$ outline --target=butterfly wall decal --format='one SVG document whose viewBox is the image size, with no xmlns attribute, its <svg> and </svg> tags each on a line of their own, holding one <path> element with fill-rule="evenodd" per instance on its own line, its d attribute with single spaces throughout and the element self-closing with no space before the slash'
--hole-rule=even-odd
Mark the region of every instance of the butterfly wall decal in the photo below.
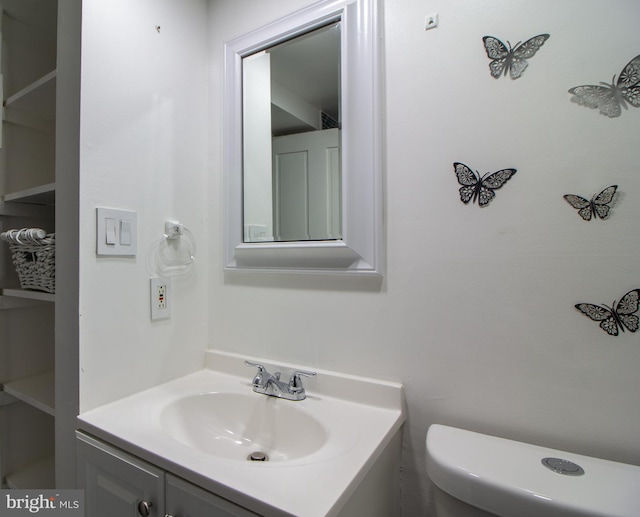
<svg viewBox="0 0 640 517">
<path fill-rule="evenodd" d="M 495 196 L 495 191 L 503 186 L 517 171 L 516 169 L 503 169 L 493 173 L 488 173 L 482 176 L 476 171 L 475 173 L 466 165 L 458 161 L 453 164 L 458 183 L 463 186 L 459 190 L 461 201 L 466 204 L 477 199 L 480 207 L 485 207 Z"/>
<path fill-rule="evenodd" d="M 562 197 L 574 208 L 578 210 L 578 213 L 584 220 L 589 221 L 593 218 L 607 219 L 610 211 L 610 204 L 616 192 L 618 185 L 611 185 L 592 197 L 590 200 L 577 195 L 569 194 Z"/>
<path fill-rule="evenodd" d="M 575 307 L 592 320 L 600 323 L 600 327 L 610 335 L 617 336 L 620 330 L 625 331 L 625 327 L 631 332 L 637 332 L 640 319 L 633 313 L 638 312 L 640 296 L 640 289 L 634 289 L 625 294 L 617 305 L 615 300 L 610 307 L 606 305 L 602 306 L 586 303 L 575 304 Z"/>
<path fill-rule="evenodd" d="M 617 81 L 615 74 L 610 85 L 601 81 L 599 85 L 584 85 L 571 88 L 567 91 L 572 94 L 571 101 L 579 105 L 594 109 L 598 109 L 600 113 L 611 118 L 620 116 L 622 107 L 627 108 L 627 103 L 633 107 L 640 107 L 640 54 L 629 62 L 623 69 Z"/>
<path fill-rule="evenodd" d="M 490 36 L 483 37 L 484 46 L 488 57 L 492 60 L 489 65 L 491 76 L 498 79 L 503 73 L 505 77 L 509 72 L 511 79 L 518 79 L 522 74 L 528 65 L 527 59 L 532 58 L 542 46 L 550 36 L 549 34 L 541 34 L 533 37 L 521 44 L 518 42 L 513 49 L 507 40 L 508 47 L 496 37 Z"/>
</svg>

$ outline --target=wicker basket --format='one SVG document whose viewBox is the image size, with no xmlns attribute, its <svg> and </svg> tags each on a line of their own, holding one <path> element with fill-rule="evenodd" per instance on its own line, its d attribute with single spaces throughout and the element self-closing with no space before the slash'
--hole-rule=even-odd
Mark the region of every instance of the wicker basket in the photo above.
<svg viewBox="0 0 640 517">
<path fill-rule="evenodd" d="M 0 238 L 8 243 L 19 279 L 22 288 L 43 291 L 50 293 L 55 293 L 55 233 L 48 234 L 43 230 L 36 228 L 12 230 L 1 233 Z"/>
</svg>

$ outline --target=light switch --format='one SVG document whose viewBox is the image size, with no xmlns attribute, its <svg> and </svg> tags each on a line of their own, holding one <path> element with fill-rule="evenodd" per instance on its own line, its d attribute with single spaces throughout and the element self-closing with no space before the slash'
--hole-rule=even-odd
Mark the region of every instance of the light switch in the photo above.
<svg viewBox="0 0 640 517">
<path fill-rule="evenodd" d="M 114 218 L 105 218 L 105 241 L 107 245 L 116 245 L 116 224 Z"/>
<path fill-rule="evenodd" d="M 120 220 L 120 244 L 124 246 L 131 246 L 131 221 L 125 220 Z"/>
<path fill-rule="evenodd" d="M 137 215 L 134 211 L 97 207 L 96 210 L 96 253 L 100 256 L 106 255 L 119 256 L 136 256 L 137 250 Z"/>
</svg>

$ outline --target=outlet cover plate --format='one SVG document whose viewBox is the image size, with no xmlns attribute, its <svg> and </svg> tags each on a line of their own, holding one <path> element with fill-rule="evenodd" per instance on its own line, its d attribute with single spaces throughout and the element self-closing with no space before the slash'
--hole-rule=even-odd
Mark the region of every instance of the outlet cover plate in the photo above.
<svg viewBox="0 0 640 517">
<path fill-rule="evenodd" d="M 170 318 L 171 312 L 171 285 L 170 278 L 155 277 L 150 279 L 150 315 L 152 321 Z"/>
</svg>

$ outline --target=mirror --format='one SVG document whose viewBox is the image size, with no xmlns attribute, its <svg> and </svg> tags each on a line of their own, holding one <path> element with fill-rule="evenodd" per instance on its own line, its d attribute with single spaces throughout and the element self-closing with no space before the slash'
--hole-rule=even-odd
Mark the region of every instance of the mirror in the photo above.
<svg viewBox="0 0 640 517">
<path fill-rule="evenodd" d="M 224 162 L 224 271 L 258 271 L 382 275 L 382 232 L 381 55 L 379 47 L 381 39 L 380 0 L 323 0 L 225 44 Z M 322 82 L 332 83 L 319 94 L 311 94 Z M 294 59 L 316 70 L 318 76 L 294 63 Z M 321 59 L 315 53 L 321 47 L 327 47 Z M 310 85 L 301 85 L 301 77 L 312 80 Z M 321 155 L 317 160 L 309 158 L 314 153 Z"/>
<path fill-rule="evenodd" d="M 330 240 L 341 238 L 340 189 L 340 22 L 331 23 L 242 58 L 243 112 L 243 196 L 244 242 Z"/>
</svg>

